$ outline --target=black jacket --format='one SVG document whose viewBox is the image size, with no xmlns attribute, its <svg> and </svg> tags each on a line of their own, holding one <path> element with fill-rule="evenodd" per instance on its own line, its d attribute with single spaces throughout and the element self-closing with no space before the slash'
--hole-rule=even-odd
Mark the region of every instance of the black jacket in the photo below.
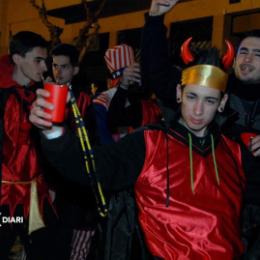
<svg viewBox="0 0 260 260">
<path fill-rule="evenodd" d="M 244 132 L 252 132 L 260 134 L 260 96 L 259 94 L 260 84 L 245 84 L 236 78 L 234 74 L 231 74 L 228 82 L 229 100 L 225 111 L 227 118 L 226 122 L 223 126 L 223 132 L 227 135 L 232 139 L 240 143 L 241 143 L 242 153 L 244 165 L 244 169 L 246 174 L 247 182 L 247 188 L 245 194 L 245 203 L 248 204 L 260 205 L 260 177 L 259 173 L 260 167 L 260 157 L 254 157 L 248 149 L 243 143 L 240 136 Z"/>
<path fill-rule="evenodd" d="M 241 144 L 245 171 L 247 180 L 247 189 L 245 193 L 245 200 L 246 204 L 251 204 L 260 205 L 260 158 L 255 158 L 241 142 L 240 135 L 243 132 L 255 132 L 260 134 L 260 95 L 259 97 L 260 84 L 244 84 L 240 81 L 232 74 L 229 78 L 228 84 L 229 100 L 223 116 L 219 116 L 219 122 L 222 126 L 222 132 Z M 141 54 L 142 64 L 143 80 L 149 87 L 153 88 L 158 98 L 162 101 L 163 107 L 166 112 L 164 116 L 166 120 L 172 120 L 176 106 L 176 85 L 179 81 L 180 73 L 176 68 L 170 64 L 166 34 L 166 28 L 163 23 L 164 16 L 151 17 L 147 15 L 145 27 L 143 31 L 142 48 Z"/>
</svg>

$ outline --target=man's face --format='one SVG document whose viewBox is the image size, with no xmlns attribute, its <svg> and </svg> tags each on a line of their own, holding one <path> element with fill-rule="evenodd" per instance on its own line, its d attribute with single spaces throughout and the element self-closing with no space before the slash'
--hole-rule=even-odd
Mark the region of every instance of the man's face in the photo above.
<svg viewBox="0 0 260 260">
<path fill-rule="evenodd" d="M 16 59 L 14 59 L 15 64 L 18 72 L 23 82 L 28 82 L 32 81 L 37 82 L 41 81 L 43 73 L 47 71 L 46 61 L 47 55 L 47 49 L 45 48 L 39 47 L 35 47 L 30 51 L 26 53 L 24 57 L 17 54 L 14 55 L 16 55 Z"/>
<path fill-rule="evenodd" d="M 236 77 L 245 83 L 259 83 L 260 81 L 260 38 L 256 37 L 246 37 L 241 43 L 239 49 L 237 53 L 235 64 L 235 71 Z"/>
<path fill-rule="evenodd" d="M 57 56 L 53 56 L 52 69 L 53 74 L 55 81 L 56 82 L 60 84 L 66 84 L 71 82 L 73 77 L 78 73 L 79 69 L 79 67 L 77 66 L 73 66 L 70 61 L 70 59 L 68 56 L 58 55 Z"/>
<path fill-rule="evenodd" d="M 218 90 L 197 85 L 186 85 L 182 90 L 180 86 L 177 87 L 177 97 L 181 102 L 181 114 L 180 123 L 188 129 L 194 134 L 199 137 L 203 137 L 206 133 L 207 128 L 214 118 L 217 111 L 220 106 L 224 107 L 226 100 L 227 96 L 223 96 L 225 100 L 221 101 L 221 92 Z"/>
</svg>

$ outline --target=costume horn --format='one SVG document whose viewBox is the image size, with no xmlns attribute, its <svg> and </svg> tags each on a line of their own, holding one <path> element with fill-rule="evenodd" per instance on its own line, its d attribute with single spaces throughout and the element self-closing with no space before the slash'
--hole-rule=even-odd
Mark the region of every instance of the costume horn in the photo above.
<svg viewBox="0 0 260 260">
<path fill-rule="evenodd" d="M 189 38 L 182 44 L 181 49 L 181 57 L 184 63 L 186 64 L 190 63 L 194 61 L 194 57 L 190 49 L 190 42 L 192 41 L 192 37 Z"/>
<path fill-rule="evenodd" d="M 232 66 L 235 54 L 234 46 L 233 45 L 230 41 L 226 40 L 225 41 L 227 48 L 227 50 L 225 54 L 223 55 L 222 59 L 222 63 L 225 69 L 229 69 Z"/>
</svg>

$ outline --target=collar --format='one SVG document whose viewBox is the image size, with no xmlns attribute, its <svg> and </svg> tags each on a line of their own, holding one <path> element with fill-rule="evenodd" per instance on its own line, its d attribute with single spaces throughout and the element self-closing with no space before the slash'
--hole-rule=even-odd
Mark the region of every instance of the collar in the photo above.
<svg viewBox="0 0 260 260">
<path fill-rule="evenodd" d="M 188 134 L 188 133 L 191 135 L 192 139 L 192 149 L 203 156 L 204 156 L 208 155 L 211 151 L 211 135 L 215 136 L 214 137 L 214 141 L 215 147 L 216 147 L 220 137 L 220 132 L 219 128 L 217 124 L 213 123 L 208 127 L 208 131 L 205 137 L 198 137 L 191 132 L 177 121 L 174 121 L 171 126 L 168 130 L 168 133 L 184 144 L 189 145 Z"/>
<path fill-rule="evenodd" d="M 17 85 L 17 82 L 14 81 L 12 77 L 13 75 L 14 66 L 10 61 L 10 59 L 8 55 L 7 55 L 0 57 L 0 72 L 1 70 L 0 77 L 0 88 L 9 88 Z"/>
</svg>

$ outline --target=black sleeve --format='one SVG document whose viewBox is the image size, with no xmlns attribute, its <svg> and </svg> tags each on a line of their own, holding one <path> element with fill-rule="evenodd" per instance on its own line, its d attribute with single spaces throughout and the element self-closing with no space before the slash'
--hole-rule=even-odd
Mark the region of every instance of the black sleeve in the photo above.
<svg viewBox="0 0 260 260">
<path fill-rule="evenodd" d="M 127 99 L 128 95 L 128 91 L 119 87 L 118 87 L 110 103 L 110 105 L 108 111 L 108 120 L 109 128 L 112 129 L 112 130 L 121 125 L 123 125 L 125 124 L 121 122 L 124 121 L 125 113 L 125 106 Z"/>
<path fill-rule="evenodd" d="M 85 123 L 85 125 L 89 135 L 90 141 L 94 146 L 94 144 L 98 144 L 100 143 L 100 139 L 98 135 L 97 128 L 97 124 L 96 115 L 93 104 L 92 102 L 87 108 L 85 115 L 83 119 Z"/>
<path fill-rule="evenodd" d="M 119 142 L 115 144 L 94 147 L 94 154 L 96 166 L 96 175 L 106 190 L 110 191 L 121 190 L 133 186 L 141 171 L 143 166 L 145 154 L 145 148 L 143 131 L 139 131 L 124 138 Z M 77 182 L 83 185 L 89 185 L 89 178 L 88 178 L 84 168 L 84 164 L 79 141 L 75 135 L 68 131 L 61 137 L 52 140 L 48 140 L 42 136 L 42 148 L 46 157 L 50 162 L 59 172 L 63 177 L 75 182 Z"/>
<path fill-rule="evenodd" d="M 119 126 L 131 126 L 135 128 L 139 126 L 140 126 L 142 118 L 142 114 L 140 98 L 136 95 L 135 94 L 129 95 L 129 94 L 128 90 L 123 89 L 119 87 L 118 87 L 116 92 L 111 101 L 108 111 L 108 125 L 112 132 Z M 129 106 L 125 107 L 127 101 L 129 102 Z"/>
<path fill-rule="evenodd" d="M 142 82 L 145 88 L 151 88 L 155 93 L 158 98 L 167 106 L 173 107 L 173 105 L 175 109 L 176 103 L 176 85 L 180 82 L 180 78 L 181 74 L 178 68 L 172 65 L 169 58 L 168 47 L 168 41 L 166 37 L 166 28 L 163 23 L 164 16 L 157 16 L 153 17 L 146 14 L 146 22 L 143 31 L 141 47 L 141 58 L 142 78 Z"/>
</svg>

